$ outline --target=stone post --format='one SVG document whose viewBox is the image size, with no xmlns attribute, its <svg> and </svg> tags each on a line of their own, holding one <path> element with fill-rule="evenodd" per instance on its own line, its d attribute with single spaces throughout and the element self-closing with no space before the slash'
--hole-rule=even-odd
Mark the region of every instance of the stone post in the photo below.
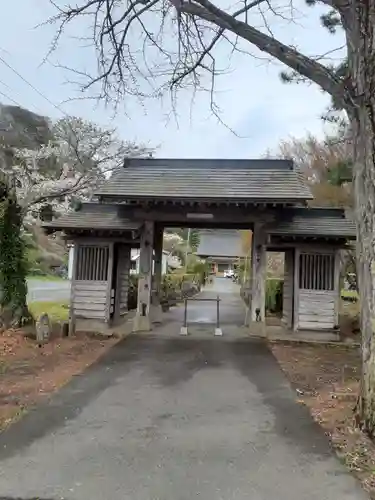
<svg viewBox="0 0 375 500">
<path fill-rule="evenodd" d="M 152 327 L 150 315 L 151 303 L 152 281 L 153 248 L 154 236 L 154 223 L 150 221 L 146 221 L 144 224 L 141 235 L 140 248 L 139 267 L 138 296 L 137 311 L 134 318 L 133 329 L 134 332 L 141 331 L 149 331 Z"/>
</svg>

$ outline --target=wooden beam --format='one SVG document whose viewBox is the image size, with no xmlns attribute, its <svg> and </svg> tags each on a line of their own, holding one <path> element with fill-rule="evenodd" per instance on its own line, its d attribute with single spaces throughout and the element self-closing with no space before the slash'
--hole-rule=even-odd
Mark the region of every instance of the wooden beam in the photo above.
<svg viewBox="0 0 375 500">
<path fill-rule="evenodd" d="M 230 206 L 263 207 L 275 206 L 279 207 L 284 206 L 294 207 L 297 205 L 302 206 L 306 205 L 306 200 L 301 198 L 289 199 L 260 199 L 238 198 L 231 198 L 229 201 L 226 197 L 221 198 L 203 197 L 196 198 L 192 197 L 180 197 L 172 198 L 169 196 L 164 197 L 146 196 L 134 197 L 127 195 L 102 195 L 98 196 L 100 202 L 110 204 L 120 204 L 126 206 L 149 206 L 155 208 L 163 205 L 174 206 L 183 206 L 183 204 L 203 204 L 207 206 L 226 206 L 229 202 Z"/>
<path fill-rule="evenodd" d="M 244 210 L 239 207 L 227 208 L 208 208 L 193 211 L 188 208 L 184 210 L 172 209 L 174 210 L 163 210 L 159 209 L 146 210 L 138 208 L 123 207 L 123 215 L 133 220 L 138 221 L 150 220 L 157 222 L 162 222 L 166 224 L 188 224 L 192 227 L 196 227 L 197 224 L 203 225 L 204 227 L 215 222 L 216 224 L 229 223 L 237 225 L 246 224 L 251 224 L 255 222 L 271 222 L 276 219 L 276 209 L 264 210 Z"/>
<path fill-rule="evenodd" d="M 338 249 L 343 248 L 347 246 L 344 241 L 331 241 L 327 240 L 323 241 L 319 240 L 314 242 L 310 242 L 305 240 L 298 240 L 298 239 L 286 241 L 276 241 L 271 238 L 271 242 L 267 246 L 267 251 L 283 251 L 287 249 L 292 248 L 298 247 L 302 249 L 322 249 L 323 252 L 326 249 Z"/>
<path fill-rule="evenodd" d="M 131 248 L 135 248 L 139 247 L 140 243 L 139 239 L 135 240 L 127 238 L 114 236 L 102 236 L 86 235 L 88 236 L 82 235 L 69 235 L 69 237 L 66 237 L 66 242 L 75 244 L 75 242 L 79 243 L 83 245 L 85 244 L 90 245 L 108 245 L 108 243 L 120 243 L 131 246 Z"/>
<path fill-rule="evenodd" d="M 123 232 L 116 232 L 108 230 L 103 230 L 99 231 L 93 230 L 92 231 L 73 229 L 72 230 L 68 230 L 52 231 L 55 232 L 61 232 L 62 237 L 66 239 L 81 238 L 106 238 L 125 242 L 134 240 L 134 236 L 135 230 Z"/>
</svg>

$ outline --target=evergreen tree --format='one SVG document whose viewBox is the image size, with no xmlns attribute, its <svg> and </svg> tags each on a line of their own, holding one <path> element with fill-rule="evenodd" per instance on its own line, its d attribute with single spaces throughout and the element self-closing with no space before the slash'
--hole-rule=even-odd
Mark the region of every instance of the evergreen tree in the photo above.
<svg viewBox="0 0 375 500">
<path fill-rule="evenodd" d="M 26 282 L 27 268 L 25 257 L 25 243 L 22 237 L 22 211 L 17 201 L 14 188 L 10 186 L 7 178 L 3 175 L 0 180 L 0 291 L 0 321 L 1 327 L 6 328 L 11 326 L 16 327 L 22 326 L 31 319 L 27 306 L 27 286 Z"/>
</svg>

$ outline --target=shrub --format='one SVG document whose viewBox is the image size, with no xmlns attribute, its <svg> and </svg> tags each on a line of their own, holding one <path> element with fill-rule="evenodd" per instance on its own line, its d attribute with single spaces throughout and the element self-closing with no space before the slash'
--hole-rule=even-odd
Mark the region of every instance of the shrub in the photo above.
<svg viewBox="0 0 375 500">
<path fill-rule="evenodd" d="M 245 266 L 245 261 L 241 261 L 238 265 L 236 270 L 239 280 L 240 283 L 243 283 L 245 275 L 245 269 L 246 271 L 246 276 L 248 279 L 249 271 L 249 266 L 251 266 L 251 262 L 247 262 Z"/>
<path fill-rule="evenodd" d="M 200 285 L 204 284 L 206 279 L 210 272 L 210 266 L 207 262 L 199 261 L 197 262 L 196 262 L 190 266 L 188 268 L 189 273 L 193 274 L 195 279 L 195 280 L 199 280 L 199 285 Z"/>
<path fill-rule="evenodd" d="M 266 283 L 266 304 L 265 302 L 266 311 L 273 313 L 278 313 L 282 312 L 283 294 L 283 280 L 277 279 L 268 279 Z"/>
<path fill-rule="evenodd" d="M 187 274 L 171 273 L 163 276 L 161 288 L 161 303 L 170 305 L 174 304 L 185 297 L 193 294 L 199 290 L 201 284 L 200 277 L 193 273 Z M 138 275 L 130 275 L 128 295 L 128 309 L 131 310 L 137 308 Z"/>
</svg>

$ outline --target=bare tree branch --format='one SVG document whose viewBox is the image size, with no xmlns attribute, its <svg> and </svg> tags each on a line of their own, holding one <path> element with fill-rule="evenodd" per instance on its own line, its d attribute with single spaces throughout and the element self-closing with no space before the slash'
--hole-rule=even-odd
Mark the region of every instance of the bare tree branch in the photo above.
<svg viewBox="0 0 375 500">
<path fill-rule="evenodd" d="M 207 55 L 209 55 L 215 46 L 223 37 L 226 28 L 220 28 L 212 39 L 210 43 L 206 46 L 202 42 L 202 51 L 197 60 L 188 68 L 183 72 L 178 75 L 171 80 L 171 87 L 176 86 L 180 82 L 184 80 L 188 75 L 195 72 L 199 67 L 203 67 L 203 62 Z M 266 1 L 267 0 L 255 0 L 249 4 L 244 6 L 233 14 L 233 17 L 236 18 L 242 14 L 247 12 L 254 7 Z"/>
<path fill-rule="evenodd" d="M 191 85 L 196 89 L 203 88 L 211 93 L 215 87 L 214 78 L 224 71 L 218 67 L 214 51 L 219 42 L 223 40 L 230 44 L 233 51 L 243 51 L 243 45 L 238 47 L 238 38 L 246 41 L 264 53 L 280 61 L 303 79 L 312 80 L 344 107 L 352 104 L 352 93 L 345 85 L 345 80 L 315 58 L 304 55 L 295 48 L 287 45 L 276 39 L 268 25 L 265 13 L 285 19 L 284 13 L 276 11 L 269 0 L 255 0 L 249 3 L 245 0 L 241 8 L 232 13 L 219 8 L 209 0 L 129 0 L 125 3 L 114 0 L 82 0 L 78 5 L 58 9 L 58 14 L 49 22 L 59 23 L 58 36 L 62 34 L 66 25 L 83 15 L 90 16 L 94 19 L 92 35 L 98 59 L 98 73 L 89 78 L 85 88 L 101 84 L 101 96 L 110 99 L 114 94 L 119 101 L 125 94 L 136 95 L 140 98 L 161 95 L 166 88 L 178 90 L 183 85 Z M 263 32 L 250 23 L 248 13 L 258 7 L 260 16 L 269 34 Z M 344 9 L 344 0 L 318 0 L 337 10 Z M 204 88 L 202 77 L 205 73 L 211 75 L 211 82 L 208 89 Z M 143 39 L 142 48 L 134 43 L 134 32 Z M 155 29 L 155 19 L 160 21 L 159 27 Z M 147 84 L 149 92 L 142 86 L 142 81 Z M 263 12 L 262 5 L 268 10 Z"/>
<path fill-rule="evenodd" d="M 234 33 L 253 44 L 260 50 L 269 54 L 290 68 L 296 71 L 303 76 L 313 81 L 329 94 L 345 101 L 345 97 L 340 81 L 335 74 L 323 65 L 302 54 L 296 50 L 286 45 L 272 37 L 265 34 L 244 22 L 235 19 L 230 15 L 215 6 L 208 0 L 197 0 L 197 3 L 184 3 L 181 8 L 182 12 L 200 17 Z"/>
</svg>

